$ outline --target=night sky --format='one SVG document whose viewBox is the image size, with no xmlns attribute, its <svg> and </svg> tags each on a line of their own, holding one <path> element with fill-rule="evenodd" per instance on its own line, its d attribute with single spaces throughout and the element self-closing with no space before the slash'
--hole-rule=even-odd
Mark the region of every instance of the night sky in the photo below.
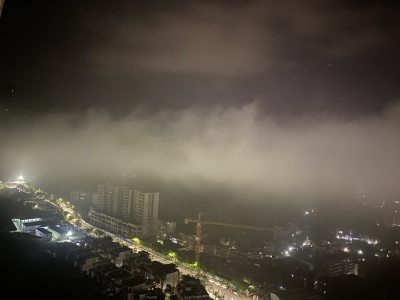
<svg viewBox="0 0 400 300">
<path fill-rule="evenodd" d="M 140 177 L 154 177 L 191 189 L 203 190 L 208 186 L 236 187 L 260 195 L 273 195 L 292 200 L 315 198 L 333 199 L 353 197 L 370 191 L 398 198 L 400 171 L 400 68 L 399 41 L 400 31 L 399 4 L 382 1 L 38 1 L 6 0 L 0 22 L 0 132 L 2 139 L 0 150 L 0 177 L 5 179 L 22 173 L 36 181 L 54 184 L 70 182 L 69 187 L 82 179 L 118 176 L 122 173 Z"/>
</svg>

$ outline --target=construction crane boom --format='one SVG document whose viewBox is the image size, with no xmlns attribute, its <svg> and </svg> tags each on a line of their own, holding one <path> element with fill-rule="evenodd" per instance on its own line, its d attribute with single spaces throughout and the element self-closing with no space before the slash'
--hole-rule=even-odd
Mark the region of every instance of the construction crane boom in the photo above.
<svg viewBox="0 0 400 300">
<path fill-rule="evenodd" d="M 274 229 L 247 225 L 237 224 L 226 223 L 222 222 L 210 221 L 202 221 L 202 224 L 205 225 L 212 225 L 229 227 L 236 228 L 247 229 L 265 231 L 271 231 Z M 198 221 L 194 219 L 185 219 L 185 222 L 186 224 L 191 223 L 197 223 Z"/>
<path fill-rule="evenodd" d="M 274 228 L 268 228 L 246 225 L 238 224 L 234 224 L 222 222 L 212 221 L 206 221 L 202 220 L 201 213 L 199 213 L 197 219 L 190 219 L 188 218 L 184 219 L 185 224 L 194 223 L 196 224 L 196 245 L 195 249 L 196 255 L 196 263 L 199 263 L 200 258 L 200 254 L 202 251 L 201 239 L 202 231 L 202 226 L 205 225 L 211 225 L 228 227 L 235 228 L 248 229 L 252 230 L 267 231 L 274 232 Z"/>
</svg>

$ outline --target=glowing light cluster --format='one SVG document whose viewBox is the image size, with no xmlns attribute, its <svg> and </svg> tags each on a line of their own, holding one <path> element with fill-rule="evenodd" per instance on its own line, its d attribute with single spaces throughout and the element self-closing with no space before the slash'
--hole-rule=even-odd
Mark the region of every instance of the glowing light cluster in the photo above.
<svg viewBox="0 0 400 300">
<path fill-rule="evenodd" d="M 349 234 L 344 234 L 342 230 L 338 230 L 336 234 L 336 239 L 341 240 L 345 240 L 350 242 L 355 241 L 360 241 L 365 242 L 370 245 L 376 245 L 380 242 L 376 239 L 373 239 L 369 237 L 365 236 L 354 235 L 350 232 Z"/>
</svg>

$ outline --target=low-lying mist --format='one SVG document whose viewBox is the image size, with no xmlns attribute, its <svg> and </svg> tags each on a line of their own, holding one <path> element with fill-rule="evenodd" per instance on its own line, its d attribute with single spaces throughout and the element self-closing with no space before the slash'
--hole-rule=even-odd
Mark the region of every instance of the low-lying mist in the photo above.
<svg viewBox="0 0 400 300">
<path fill-rule="evenodd" d="M 151 178 L 172 190 L 174 185 L 187 190 L 199 191 L 205 199 L 209 190 L 232 191 L 231 198 L 244 203 L 250 201 L 264 201 L 268 198 L 275 197 L 295 202 L 311 199 L 343 199 L 347 197 L 356 197 L 371 190 L 378 191 L 389 197 L 398 197 L 400 189 L 398 182 L 400 175 L 400 107 L 391 107 L 380 114 L 351 120 L 345 120 L 322 114 L 280 122 L 264 113 L 259 113 L 257 103 L 239 107 L 190 108 L 177 111 L 165 111 L 151 112 L 139 109 L 133 111 L 122 118 L 114 118 L 104 111 L 93 109 L 83 113 L 67 114 L 56 113 L 21 120 L 14 125 L 0 128 L 2 139 L 0 162 L 3 180 L 22 173 L 37 183 L 62 187 L 66 190 L 82 186 L 87 182 L 96 182 L 109 178 L 120 178 L 124 174 L 131 178 Z"/>
</svg>

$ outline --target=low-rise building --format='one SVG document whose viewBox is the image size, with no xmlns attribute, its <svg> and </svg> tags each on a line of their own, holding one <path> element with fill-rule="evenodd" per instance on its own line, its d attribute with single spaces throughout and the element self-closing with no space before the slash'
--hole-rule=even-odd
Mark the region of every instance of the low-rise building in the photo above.
<svg viewBox="0 0 400 300">
<path fill-rule="evenodd" d="M 295 289 L 291 290 L 282 290 L 271 292 L 271 300 L 323 300 L 322 296 L 316 295 L 312 295 L 309 293 L 304 289 Z"/>
<path fill-rule="evenodd" d="M 128 247 L 124 246 L 120 246 L 120 247 L 113 249 L 109 252 L 109 256 L 112 261 L 117 262 L 122 262 L 128 258 L 132 253 L 132 250 Z"/>
<path fill-rule="evenodd" d="M 67 231 L 59 226 L 60 225 L 55 225 L 54 227 L 53 225 L 48 227 L 47 226 L 47 230 L 52 233 L 52 240 L 55 241 L 67 240 L 68 238 Z"/>
<path fill-rule="evenodd" d="M 162 221 L 160 220 L 158 223 L 158 238 L 161 239 L 166 239 L 170 237 L 175 234 L 176 230 L 176 222 L 172 222 Z"/>
<path fill-rule="evenodd" d="M 26 219 L 12 219 L 13 222 L 18 231 L 21 231 L 27 233 L 31 233 L 35 234 L 36 229 L 40 227 L 48 226 L 52 224 L 52 219 L 50 218 L 30 218 Z"/>
<path fill-rule="evenodd" d="M 175 264 L 163 264 L 157 261 L 153 261 L 151 264 L 151 268 L 154 279 L 159 282 L 160 286 L 163 290 L 169 285 L 172 287 L 176 287 L 179 281 L 179 272 Z"/>
<path fill-rule="evenodd" d="M 132 224 L 131 223 L 127 223 L 117 218 L 101 213 L 95 211 L 95 210 L 91 209 L 88 214 L 91 224 L 95 226 L 103 229 L 109 232 L 129 238 L 136 237 L 143 237 L 146 235 L 146 231 L 145 226 Z"/>
<path fill-rule="evenodd" d="M 195 299 L 202 299 L 206 300 L 210 299 L 209 295 L 206 290 L 204 286 L 201 284 L 199 279 L 192 277 L 188 275 L 183 275 L 182 278 L 177 287 L 178 297 L 178 299 L 190 300 Z"/>
<path fill-rule="evenodd" d="M 358 273 L 358 266 L 354 259 L 346 255 L 339 255 L 335 255 L 316 257 L 309 259 L 302 260 L 302 263 L 306 265 L 309 271 L 313 272 L 316 278 L 323 276 L 327 278 L 342 275 L 348 275 L 352 274 L 357 275 Z"/>
<path fill-rule="evenodd" d="M 45 228 L 44 227 L 40 227 L 36 229 L 35 234 L 35 235 L 40 237 L 45 240 L 50 241 L 52 238 L 52 233 Z"/>
</svg>

